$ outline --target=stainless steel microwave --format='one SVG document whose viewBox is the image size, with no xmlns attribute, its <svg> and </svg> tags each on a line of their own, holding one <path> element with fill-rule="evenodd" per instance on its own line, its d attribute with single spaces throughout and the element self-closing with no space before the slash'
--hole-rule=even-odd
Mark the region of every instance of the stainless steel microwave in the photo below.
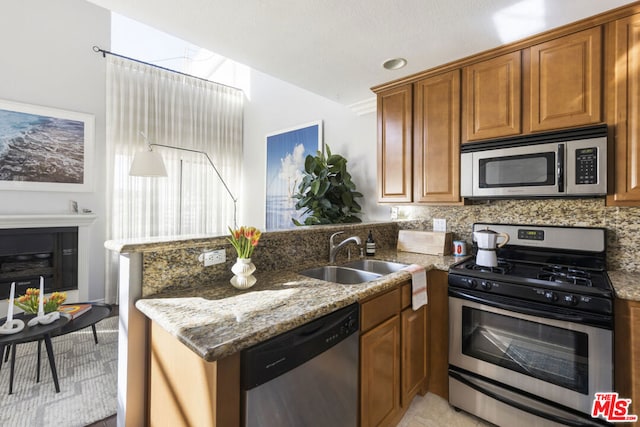
<svg viewBox="0 0 640 427">
<path fill-rule="evenodd" d="M 468 198 L 506 198 L 604 196 L 607 191 L 607 129 L 606 124 L 584 128 L 467 144 L 461 147 L 461 196 Z"/>
</svg>

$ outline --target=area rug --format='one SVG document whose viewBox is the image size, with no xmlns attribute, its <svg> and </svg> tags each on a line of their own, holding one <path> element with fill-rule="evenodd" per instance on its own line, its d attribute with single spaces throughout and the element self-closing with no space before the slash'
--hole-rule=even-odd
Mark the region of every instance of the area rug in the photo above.
<svg viewBox="0 0 640 427">
<path fill-rule="evenodd" d="M 17 347 L 13 394 L 8 395 L 10 363 L 3 363 L 0 373 L 0 426 L 15 427 L 42 427 L 49 426 L 82 427 L 115 414 L 117 406 L 117 369 L 118 317 L 111 317 L 101 321 L 96 326 L 99 344 L 95 344 L 91 327 L 52 339 L 60 387 L 60 392 L 56 394 L 44 344 L 42 348 L 42 362 L 40 383 L 36 383 L 37 343 L 20 344 Z"/>
</svg>

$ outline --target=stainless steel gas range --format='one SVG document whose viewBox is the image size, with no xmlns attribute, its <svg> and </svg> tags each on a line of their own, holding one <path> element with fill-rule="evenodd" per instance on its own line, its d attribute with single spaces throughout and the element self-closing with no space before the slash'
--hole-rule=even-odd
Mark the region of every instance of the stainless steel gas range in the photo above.
<svg viewBox="0 0 640 427">
<path fill-rule="evenodd" d="M 604 421 L 590 417 L 595 392 L 613 392 L 613 289 L 606 273 L 606 230 L 602 228 L 566 227 L 475 223 L 474 231 L 489 229 L 510 235 L 509 244 L 497 249 L 498 267 L 477 266 L 473 257 L 449 268 L 449 395 L 450 404 L 496 424 L 505 426 L 602 425 Z"/>
</svg>

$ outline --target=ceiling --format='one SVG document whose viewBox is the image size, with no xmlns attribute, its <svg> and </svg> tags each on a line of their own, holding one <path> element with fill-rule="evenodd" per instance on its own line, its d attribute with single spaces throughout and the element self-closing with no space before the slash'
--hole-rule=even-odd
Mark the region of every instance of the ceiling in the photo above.
<svg viewBox="0 0 640 427">
<path fill-rule="evenodd" d="M 367 101 L 373 97 L 371 87 L 492 48 L 633 2 L 627 0 L 298 0 L 90 0 L 91 2 L 249 66 L 257 70 L 348 106 Z M 382 67 L 383 61 L 396 57 L 405 57 L 409 63 L 405 68 L 390 71 Z"/>
</svg>

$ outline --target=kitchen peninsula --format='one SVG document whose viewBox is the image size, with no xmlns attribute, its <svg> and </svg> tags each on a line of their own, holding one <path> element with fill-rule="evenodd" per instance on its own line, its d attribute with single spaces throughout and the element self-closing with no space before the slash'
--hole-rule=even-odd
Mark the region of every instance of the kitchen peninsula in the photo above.
<svg viewBox="0 0 640 427">
<path fill-rule="evenodd" d="M 428 390 L 447 397 L 447 351 L 448 346 L 447 269 L 461 258 L 450 256 L 434 256 L 395 251 L 399 228 L 420 224 L 391 222 L 360 225 L 309 227 L 265 233 L 252 259 L 257 267 L 257 285 L 245 291 L 236 290 L 229 283 L 231 265 L 235 259 L 233 249 L 224 237 L 189 237 L 106 243 L 106 247 L 119 253 L 121 266 L 120 291 L 119 408 L 118 425 L 145 425 L 148 405 L 158 397 L 163 408 L 173 410 L 170 403 L 175 396 L 149 396 L 149 390 L 184 388 L 193 392 L 187 400 L 200 409 L 198 413 L 183 409 L 185 416 L 201 416 L 219 420 L 238 419 L 240 403 L 239 375 L 240 367 L 239 351 L 356 302 L 367 302 L 409 283 L 410 274 L 404 271 L 388 274 L 376 280 L 356 285 L 341 285 L 309 278 L 297 273 L 304 269 L 328 263 L 329 236 L 337 231 L 345 231 L 345 238 L 356 234 L 363 240 L 371 229 L 379 247 L 375 258 L 407 264 L 419 264 L 427 267 L 429 299 L 426 321 L 431 342 L 428 351 L 428 378 L 421 392 Z M 638 297 L 635 275 L 611 270 L 610 276 L 618 297 L 633 303 Z M 226 263 L 204 268 L 197 259 L 203 251 L 226 249 Z M 169 383 L 163 387 L 149 386 L 149 364 L 162 368 L 160 378 Z M 347 252 L 345 248 L 338 256 L 337 264 L 345 263 Z M 221 382 L 225 384 L 224 393 L 216 393 Z M 194 379 L 199 380 L 199 389 L 189 382 Z M 231 409 L 230 414 L 216 408 Z"/>
<path fill-rule="evenodd" d="M 356 285 L 334 284 L 302 276 L 297 273 L 305 268 L 327 264 L 329 235 L 337 231 L 345 231 L 345 236 L 358 235 L 363 241 L 371 229 L 379 247 L 376 258 L 408 264 L 417 263 L 429 269 L 429 304 L 442 301 L 432 314 L 442 317 L 446 311 L 446 270 L 460 258 L 395 252 L 398 230 L 398 223 L 376 223 L 372 224 L 312 227 L 303 227 L 293 230 L 264 233 L 260 245 L 252 258 L 258 269 L 255 275 L 259 282 L 247 291 L 236 290 L 229 283 L 233 249 L 224 237 L 200 237 L 132 242 L 106 242 L 105 247 L 120 253 L 120 303 L 121 323 L 120 336 L 118 425 L 144 425 L 149 394 L 146 385 L 149 360 L 166 356 L 166 351 L 157 351 L 152 345 L 156 337 L 171 346 L 181 348 L 179 363 L 172 363 L 163 376 L 168 379 L 172 370 L 187 368 L 201 377 L 208 368 L 215 381 L 216 364 L 224 364 L 226 368 L 216 371 L 221 377 L 234 370 L 239 373 L 239 351 L 357 301 L 363 301 L 409 282 L 411 275 L 403 271 L 390 274 L 373 281 Z M 226 263 L 210 267 L 202 267 L 197 258 L 204 250 L 222 249 L 226 251 Z M 446 321 L 432 324 L 427 321 L 439 341 L 447 339 Z M 437 373 L 431 380 L 441 389 L 446 378 L 446 366 L 437 370 L 445 374 L 441 379 Z M 446 345 L 437 345 L 438 360 L 446 364 Z M 225 388 L 224 399 L 237 394 L 235 405 L 239 405 L 239 394 Z M 346 262 L 346 248 L 338 256 L 338 263 Z M 207 384 L 211 393 L 210 399 L 216 399 L 214 384 Z M 201 404 L 210 408 L 216 404 Z M 209 413 L 213 417 L 223 416 Z"/>
</svg>

